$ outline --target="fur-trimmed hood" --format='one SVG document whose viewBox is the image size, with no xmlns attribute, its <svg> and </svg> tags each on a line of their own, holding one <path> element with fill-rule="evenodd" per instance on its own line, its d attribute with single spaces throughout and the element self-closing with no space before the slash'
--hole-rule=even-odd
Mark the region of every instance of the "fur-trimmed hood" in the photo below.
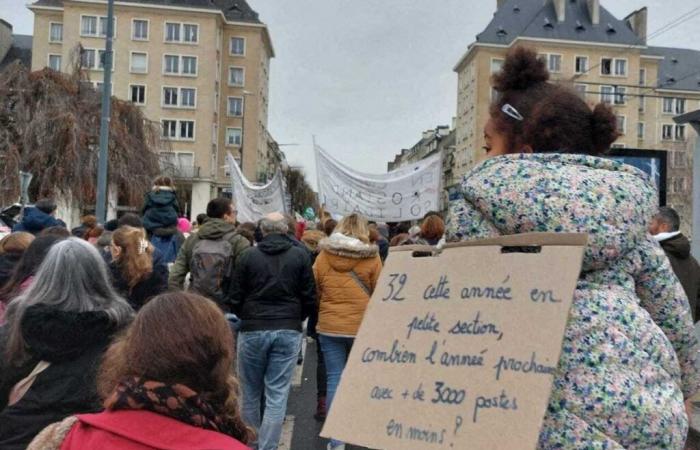
<svg viewBox="0 0 700 450">
<path fill-rule="evenodd" d="M 340 233 L 333 233 L 331 236 L 320 241 L 319 248 L 329 255 L 329 264 L 336 270 L 342 272 L 348 272 L 354 268 L 361 260 L 377 257 L 379 250 L 377 245 L 365 243 L 358 239 L 346 236 Z"/>
</svg>

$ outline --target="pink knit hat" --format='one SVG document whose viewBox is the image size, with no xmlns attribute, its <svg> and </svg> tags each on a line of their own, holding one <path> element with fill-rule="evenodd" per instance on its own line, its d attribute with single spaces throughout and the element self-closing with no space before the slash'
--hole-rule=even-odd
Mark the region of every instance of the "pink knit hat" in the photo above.
<svg viewBox="0 0 700 450">
<path fill-rule="evenodd" d="M 180 232 L 184 234 L 186 233 L 190 233 L 192 226 L 190 222 L 187 218 L 182 217 L 178 219 L 177 227 Z"/>
</svg>

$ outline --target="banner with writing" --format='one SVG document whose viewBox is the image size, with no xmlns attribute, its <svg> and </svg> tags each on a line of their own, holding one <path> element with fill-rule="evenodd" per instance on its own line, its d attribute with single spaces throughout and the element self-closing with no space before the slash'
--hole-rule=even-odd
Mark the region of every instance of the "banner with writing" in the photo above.
<svg viewBox="0 0 700 450">
<path fill-rule="evenodd" d="M 275 174 L 270 182 L 261 186 L 257 186 L 246 179 L 237 163 L 230 153 L 227 156 L 227 163 L 230 169 L 233 198 L 234 203 L 238 211 L 238 220 L 241 222 L 256 222 L 268 213 L 277 212 L 283 213 L 287 212 L 284 180 L 279 170 Z"/>
<path fill-rule="evenodd" d="M 321 435 L 370 448 L 393 449 L 515 449 L 535 449 L 561 350 L 562 340 L 587 238 L 578 234 L 527 234 L 449 246 L 438 256 L 421 257 L 412 248 L 392 251 L 369 304 Z"/>
<path fill-rule="evenodd" d="M 380 222 L 390 222 L 422 219 L 426 212 L 440 209 L 441 158 L 439 154 L 385 174 L 365 174 L 352 169 L 333 158 L 325 150 L 315 146 L 319 196 L 319 201 L 329 212 L 341 215 L 359 213 L 372 220 Z"/>
</svg>

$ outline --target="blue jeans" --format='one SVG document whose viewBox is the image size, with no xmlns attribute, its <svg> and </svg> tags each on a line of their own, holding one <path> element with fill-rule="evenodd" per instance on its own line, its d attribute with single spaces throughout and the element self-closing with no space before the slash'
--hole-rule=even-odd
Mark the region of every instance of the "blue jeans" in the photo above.
<svg viewBox="0 0 700 450">
<path fill-rule="evenodd" d="M 291 330 L 270 330 L 266 331 L 240 332 L 238 336 L 238 367 L 242 398 L 242 418 L 250 426 L 254 428 L 257 434 L 256 442 L 251 445 L 252 449 L 265 450 L 273 450 L 277 449 L 281 435 L 291 384 L 291 380 L 301 345 L 302 333 Z M 265 399 L 264 416 L 261 421 L 261 400 L 264 392 Z"/>
<path fill-rule="evenodd" d="M 327 413 L 330 413 L 332 403 L 339 384 L 342 373 L 347 362 L 348 357 L 355 338 L 343 337 L 338 337 L 319 334 L 319 341 L 325 362 L 327 377 L 327 386 L 326 403 Z M 331 446 L 342 444 L 343 442 L 331 439 Z"/>
</svg>

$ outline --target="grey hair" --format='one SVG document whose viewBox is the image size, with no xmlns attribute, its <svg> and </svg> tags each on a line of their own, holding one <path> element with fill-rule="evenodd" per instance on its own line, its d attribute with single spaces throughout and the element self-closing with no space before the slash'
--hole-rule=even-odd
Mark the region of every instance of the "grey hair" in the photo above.
<svg viewBox="0 0 700 450">
<path fill-rule="evenodd" d="M 673 208 L 669 207 L 661 207 L 655 216 L 657 220 L 667 225 L 671 228 L 671 232 L 677 232 L 680 228 L 680 219 L 679 215 Z"/>
<path fill-rule="evenodd" d="M 289 229 L 287 223 L 286 219 L 283 218 L 279 220 L 272 220 L 267 218 L 263 218 L 260 222 L 260 229 L 263 236 L 266 236 L 272 234 L 279 234 L 286 235 Z"/>
<path fill-rule="evenodd" d="M 89 311 L 104 311 L 114 323 L 120 327 L 127 324 L 133 316 L 133 310 L 126 300 L 119 296 L 112 286 L 107 271 L 106 264 L 96 248 L 86 241 L 76 238 L 69 238 L 53 245 L 37 272 L 32 282 L 26 291 L 9 303 L 7 311 L 8 322 L 13 321 L 19 322 L 28 307 L 39 304 L 56 307 L 64 311 L 84 312 Z"/>
</svg>

